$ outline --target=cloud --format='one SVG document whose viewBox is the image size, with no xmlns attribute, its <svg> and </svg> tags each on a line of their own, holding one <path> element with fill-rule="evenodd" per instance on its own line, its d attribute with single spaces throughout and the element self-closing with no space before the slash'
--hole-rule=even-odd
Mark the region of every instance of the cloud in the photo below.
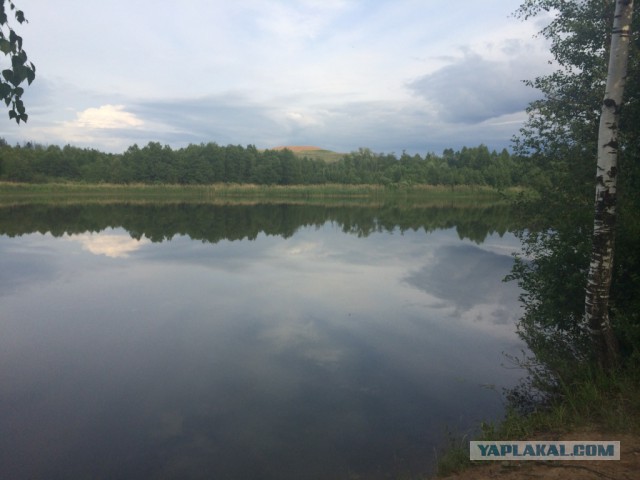
<svg viewBox="0 0 640 480">
<path fill-rule="evenodd" d="M 293 124 L 297 126 L 307 127 L 321 125 L 322 122 L 316 115 L 298 111 L 290 111 L 286 113 L 286 118 Z"/>
<path fill-rule="evenodd" d="M 426 100 L 443 120 L 453 123 L 472 124 L 523 111 L 528 104 L 539 96 L 537 92 L 524 84 L 523 80 L 536 77 L 531 68 L 531 59 L 513 42 L 508 42 L 503 52 L 507 54 L 505 59 L 489 60 L 474 53 L 468 53 L 462 58 L 436 71 L 408 83 L 408 88 L 416 95 Z"/>
<path fill-rule="evenodd" d="M 280 128 L 275 113 L 277 109 L 266 103 L 253 100 L 246 95 L 238 93 L 226 93 L 192 98 L 169 98 L 159 101 L 141 101 L 132 105 L 132 110 L 137 116 L 154 125 L 153 130 L 149 133 L 155 135 L 160 141 L 180 139 L 182 144 L 212 141 L 223 144 L 260 144 L 275 135 Z"/>
<path fill-rule="evenodd" d="M 83 249 L 95 255 L 104 255 L 111 258 L 127 258 L 129 254 L 136 251 L 146 244 L 150 243 L 149 239 L 144 238 L 137 240 L 127 235 L 102 233 L 95 234 L 91 233 L 80 234 L 68 236 L 68 239 L 80 243 Z"/>
<path fill-rule="evenodd" d="M 427 102 L 422 100 L 401 101 L 375 100 L 352 101 L 319 96 L 314 102 L 305 102 L 303 98 L 294 95 L 274 97 L 263 101 L 256 101 L 240 93 L 212 95 L 195 99 L 166 99 L 162 101 L 143 101 L 131 104 L 130 109 L 137 117 L 144 120 L 147 130 L 133 129 L 121 132 L 111 131 L 111 137 L 122 134 L 130 143 L 153 140 L 174 145 L 214 141 L 220 144 L 254 144 L 262 148 L 284 145 L 297 145 L 312 144 L 340 152 L 348 152 L 367 146 L 377 152 L 409 152 L 422 153 L 483 143 L 492 148 L 503 149 L 524 118 L 523 114 L 503 117 L 479 124 L 456 125 L 449 123 L 430 108 Z"/>
<path fill-rule="evenodd" d="M 143 126 L 144 122 L 133 114 L 125 110 L 125 105 L 111 105 L 107 104 L 96 108 L 88 108 L 83 111 L 77 113 L 77 117 L 75 121 L 71 122 L 65 122 L 63 127 L 73 129 L 101 129 L 134 128 Z"/>
<path fill-rule="evenodd" d="M 269 342 L 279 353 L 288 352 L 299 357 L 305 358 L 319 365 L 326 366 L 331 366 L 339 363 L 346 355 L 344 347 L 340 347 L 336 338 L 332 338 L 330 328 L 322 322 L 314 318 L 304 319 L 299 317 L 305 312 L 297 310 L 293 316 L 283 317 L 278 321 L 263 325 L 261 336 L 263 340 Z"/>
<path fill-rule="evenodd" d="M 494 253 L 472 245 L 440 246 L 435 253 L 436 262 L 408 275 L 405 280 L 419 289 L 426 291 L 459 306 L 464 309 L 469 309 L 478 304 L 489 303 L 506 300 L 513 292 L 507 290 L 501 280 L 510 270 L 513 260 L 511 256 Z"/>
<path fill-rule="evenodd" d="M 48 109 L 69 110 L 75 112 L 75 117 L 71 120 L 48 122 L 37 119 L 33 122 L 30 117 L 28 129 L 29 135 L 28 139 L 49 144 L 54 143 L 69 143 L 79 146 L 87 146 L 110 150 L 123 150 L 130 146 L 129 139 L 139 137 L 152 130 L 159 131 L 158 126 L 151 124 L 130 111 L 123 105 L 106 103 L 98 107 L 90 107 L 79 111 L 58 106 L 49 106 Z"/>
<path fill-rule="evenodd" d="M 237 91 L 190 98 L 169 96 L 162 99 L 135 99 L 119 98 L 117 102 L 109 103 L 109 97 L 80 95 L 81 103 L 96 102 L 98 107 L 77 107 L 70 110 L 72 117 L 65 121 L 47 122 L 45 118 L 34 117 L 19 133 L 25 132 L 25 139 L 45 143 L 70 144 L 121 153 L 134 143 L 143 145 L 152 140 L 178 148 L 190 143 L 253 144 L 262 149 L 282 145 L 310 144 L 341 152 L 349 152 L 365 146 L 377 152 L 399 153 L 405 150 L 411 153 L 441 152 L 445 148 L 459 148 L 483 143 L 496 150 L 505 147 L 524 119 L 521 113 L 496 118 L 480 123 L 452 123 L 442 116 L 422 97 L 393 100 L 384 99 L 360 100 L 341 95 L 319 94 L 310 99 L 304 94 L 273 95 L 257 100 L 248 93 Z M 0 132 L 9 142 L 17 140 L 10 124 L 5 124 L 6 131 Z M 47 109 L 60 112 L 69 109 L 60 105 L 47 105 Z"/>
<path fill-rule="evenodd" d="M 502 283 L 502 278 L 509 273 L 514 260 L 510 255 L 500 254 L 471 245 L 439 246 L 434 253 L 434 262 L 410 273 L 404 278 L 405 282 L 444 301 L 454 309 L 453 315 L 464 324 L 509 336 L 513 336 L 513 326 L 520 314 L 518 299 L 519 290 L 515 283 Z M 501 251 L 495 247 L 490 247 L 494 250 Z"/>
<path fill-rule="evenodd" d="M 257 25 L 274 38 L 281 40 L 303 42 L 319 35 L 331 22 L 332 18 L 346 7 L 346 2 L 340 1 L 330 1 L 324 2 L 307 0 L 294 5 L 287 5 L 279 3 L 266 4 L 260 3 L 260 15 L 257 20 Z M 295 42 L 291 45 L 295 46 Z"/>
<path fill-rule="evenodd" d="M 203 142 L 250 144 L 265 147 L 287 144 L 312 144 L 347 152 L 365 146 L 381 152 L 424 152 L 484 143 L 495 149 L 505 147 L 518 128 L 516 116 L 536 94 L 522 85 L 523 78 L 534 78 L 547 64 L 538 40 L 530 38 L 539 27 L 507 17 L 521 2 L 517 0 L 498 2 L 464 2 L 464 19 L 443 0 L 424 2 L 409 0 L 365 2 L 334 0 L 212 2 L 193 0 L 178 8 L 167 2 L 113 0 L 90 6 L 78 1 L 73 9 L 84 21 L 75 23 L 64 11 L 41 0 L 29 11 L 28 50 L 38 68 L 37 80 L 24 94 L 30 121 L 19 129 L 7 122 L 0 124 L 0 135 L 8 140 L 80 145 L 119 153 L 134 143 L 157 141 L 176 147 Z M 115 24 L 119 42 L 104 42 Z M 164 26 L 173 25 L 169 36 Z"/>
</svg>

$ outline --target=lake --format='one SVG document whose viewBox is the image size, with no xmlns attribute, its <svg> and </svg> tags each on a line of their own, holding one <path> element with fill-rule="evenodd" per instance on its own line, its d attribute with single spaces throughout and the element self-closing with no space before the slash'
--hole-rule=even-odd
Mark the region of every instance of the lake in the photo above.
<svg viewBox="0 0 640 480">
<path fill-rule="evenodd" d="M 499 418 L 504 410 L 502 389 L 516 384 L 524 372 L 510 367 L 504 353 L 517 353 L 524 347 L 514 332 L 520 313 L 517 285 L 502 282 L 519 247 L 507 208 L 496 206 L 470 208 L 447 205 L 413 208 L 391 205 L 306 205 L 74 204 L 3 206 L 0 213 L 0 478 L 211 479 L 310 479 L 391 478 L 432 472 L 435 449 L 447 442 L 448 432 L 470 432 L 483 420 Z"/>
</svg>

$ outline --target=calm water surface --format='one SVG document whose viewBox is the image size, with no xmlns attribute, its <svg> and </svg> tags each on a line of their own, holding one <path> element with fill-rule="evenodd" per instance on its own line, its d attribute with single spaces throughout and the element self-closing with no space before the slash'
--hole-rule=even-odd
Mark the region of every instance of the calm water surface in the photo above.
<svg viewBox="0 0 640 480">
<path fill-rule="evenodd" d="M 309 215 L 303 207 L 235 207 L 170 208 L 122 207 L 1 209 L 0 276 L 0 478 L 219 479 L 312 479 L 383 478 L 428 472 L 432 468 L 435 447 L 443 443 L 447 430 L 467 430 L 481 420 L 498 417 L 503 409 L 500 389 L 513 385 L 522 372 L 504 367 L 504 352 L 520 351 L 513 325 L 519 315 L 517 286 L 503 283 L 519 243 L 509 232 L 496 233 L 481 214 L 422 210 L 398 213 L 402 218 L 394 225 L 392 210 L 381 215 L 377 209 L 321 209 Z"/>
</svg>

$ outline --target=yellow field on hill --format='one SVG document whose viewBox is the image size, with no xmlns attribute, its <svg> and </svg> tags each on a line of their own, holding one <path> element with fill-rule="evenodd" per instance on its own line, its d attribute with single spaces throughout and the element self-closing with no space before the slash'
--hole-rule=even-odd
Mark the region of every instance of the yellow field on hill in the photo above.
<svg viewBox="0 0 640 480">
<path fill-rule="evenodd" d="M 313 146 L 280 146 L 270 149 L 273 150 L 282 150 L 287 149 L 293 152 L 296 156 L 301 158 L 305 157 L 316 160 L 322 160 L 328 163 L 334 162 L 340 160 L 346 154 L 332 151 Z"/>
</svg>

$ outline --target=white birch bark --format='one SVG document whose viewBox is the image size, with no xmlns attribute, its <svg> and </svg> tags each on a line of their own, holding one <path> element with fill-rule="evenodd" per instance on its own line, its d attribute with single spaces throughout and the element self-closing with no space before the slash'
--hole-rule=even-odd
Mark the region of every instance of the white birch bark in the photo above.
<svg viewBox="0 0 640 480">
<path fill-rule="evenodd" d="M 613 268 L 615 221 L 616 217 L 616 179 L 618 172 L 617 162 L 618 150 L 618 122 L 626 78 L 633 6 L 633 0 L 616 0 L 616 4 L 606 87 L 598 133 L 598 150 L 593 243 L 585 302 L 585 322 L 594 342 L 595 354 L 602 366 L 611 367 L 617 362 L 618 351 L 609 316 L 609 294 Z"/>
</svg>

